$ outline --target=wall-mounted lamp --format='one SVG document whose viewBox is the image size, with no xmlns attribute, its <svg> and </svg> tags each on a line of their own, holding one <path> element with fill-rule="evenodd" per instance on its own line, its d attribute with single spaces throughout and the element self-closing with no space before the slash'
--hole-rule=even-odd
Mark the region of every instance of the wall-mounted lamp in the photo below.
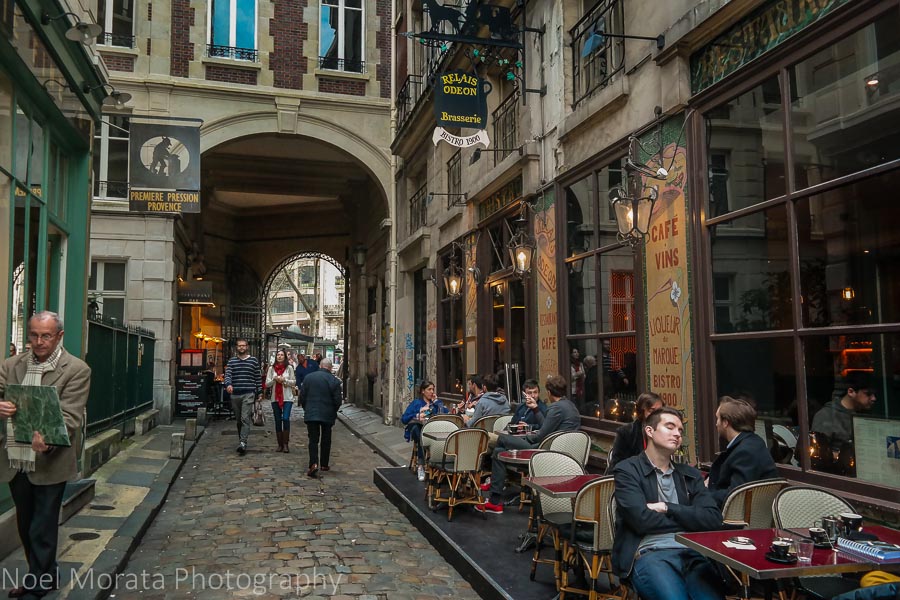
<svg viewBox="0 0 900 600">
<path fill-rule="evenodd" d="M 461 251 L 461 247 L 457 242 L 452 242 L 448 268 L 443 271 L 444 292 L 451 300 L 455 300 L 461 297 L 463 292 L 463 287 L 464 273 L 457 260 L 457 251 Z"/>
<path fill-rule="evenodd" d="M 476 266 L 471 266 L 473 267 L 468 267 L 467 271 L 470 273 L 473 281 L 476 285 L 480 285 L 482 282 L 482 274 L 480 269 Z"/>
<path fill-rule="evenodd" d="M 361 245 L 357 245 L 351 251 L 353 263 L 356 267 L 361 267 L 365 265 L 367 252 L 367 248 Z"/>
<path fill-rule="evenodd" d="M 846 287 L 842 289 L 841 294 L 843 300 L 848 301 L 855 299 L 855 290 L 851 287 Z"/>
<path fill-rule="evenodd" d="M 668 171 L 663 165 L 662 150 L 663 152 L 661 108 L 656 106 L 656 122 L 651 156 L 655 155 L 656 169 L 638 163 L 639 149 L 647 150 L 635 134 L 629 136 L 629 154 L 625 162 L 625 185 L 616 186 L 609 190 L 609 199 L 615 213 L 619 239 L 633 246 L 642 243 L 649 230 L 649 224 L 653 208 L 659 194 L 658 185 L 646 186 L 643 178 L 665 181 L 668 176 Z"/>
<path fill-rule="evenodd" d="M 518 220 L 516 220 L 517 230 L 515 234 L 510 240 L 508 248 L 514 274 L 522 278 L 528 276 L 531 272 L 533 259 L 536 249 L 536 242 L 533 236 L 527 231 L 528 221 L 525 215 L 527 205 L 523 205 L 523 211 Z"/>
<path fill-rule="evenodd" d="M 475 149 L 468 164 L 473 165 L 480 160 L 482 152 L 518 152 L 521 157 L 524 153 L 524 146 L 520 146 L 515 148 L 489 148 L 485 149 L 479 148 Z"/>
<path fill-rule="evenodd" d="M 587 259 L 582 259 L 576 261 L 568 262 L 567 267 L 570 273 L 574 275 L 580 275 L 583 271 L 584 265 Z M 582 252 L 578 250 L 573 250 L 570 258 L 575 257 Z"/>
<path fill-rule="evenodd" d="M 865 77 L 865 84 L 869 89 L 873 90 L 877 88 L 879 84 L 879 74 L 875 73 Z"/>
<path fill-rule="evenodd" d="M 457 194 L 459 193 L 443 193 L 429 192 L 427 196 L 427 202 L 430 203 L 433 199 L 434 196 L 447 196 L 447 207 L 448 209 L 455 206 L 462 206 L 466 204 L 468 197 L 467 193 Z"/>
<path fill-rule="evenodd" d="M 91 86 L 88 84 L 83 84 L 82 91 L 87 94 L 99 89 L 103 89 L 107 94 L 103 100 L 103 105 L 113 107 L 117 109 L 121 109 L 125 107 L 126 103 L 130 101 L 132 97 L 130 93 L 117 91 L 113 86 L 107 83 L 102 83 L 96 86 Z"/>
<path fill-rule="evenodd" d="M 63 13 L 54 17 L 45 12 L 41 17 L 41 21 L 42 25 L 49 25 L 52 21 L 70 16 L 75 19 L 75 23 L 66 31 L 65 36 L 68 40 L 80 42 L 87 45 L 93 44 L 96 39 L 103 31 L 100 25 L 83 21 L 77 14 L 70 12 Z"/>
</svg>

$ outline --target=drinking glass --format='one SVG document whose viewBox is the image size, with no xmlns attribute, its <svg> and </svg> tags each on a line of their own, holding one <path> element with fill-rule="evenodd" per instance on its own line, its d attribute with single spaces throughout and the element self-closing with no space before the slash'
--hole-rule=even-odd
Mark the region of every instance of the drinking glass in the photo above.
<svg viewBox="0 0 900 600">
<path fill-rule="evenodd" d="M 807 562 L 811 561 L 814 549 L 814 541 L 797 541 L 797 556 L 799 560 L 803 562 Z"/>
</svg>

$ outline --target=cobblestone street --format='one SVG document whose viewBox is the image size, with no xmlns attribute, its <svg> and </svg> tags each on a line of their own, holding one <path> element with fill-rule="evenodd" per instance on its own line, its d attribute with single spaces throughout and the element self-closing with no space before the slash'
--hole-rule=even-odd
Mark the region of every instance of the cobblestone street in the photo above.
<svg viewBox="0 0 900 600">
<path fill-rule="evenodd" d="M 211 423 L 172 488 L 166 504 L 145 535 L 113 592 L 117 598 L 315 598 L 319 597 L 402 600 L 456 597 L 461 600 L 479 597 L 372 483 L 372 470 L 387 463 L 338 422 L 334 430 L 331 470 L 316 480 L 306 478 L 306 434 L 302 422 L 293 423 L 291 454 L 276 453 L 274 435 L 265 435 L 263 428 L 253 428 L 246 457 L 237 456 L 233 420 Z"/>
</svg>

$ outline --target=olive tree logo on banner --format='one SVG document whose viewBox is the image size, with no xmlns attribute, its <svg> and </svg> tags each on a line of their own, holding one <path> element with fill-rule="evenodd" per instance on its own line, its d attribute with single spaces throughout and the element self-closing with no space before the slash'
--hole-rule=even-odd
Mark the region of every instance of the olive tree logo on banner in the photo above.
<svg viewBox="0 0 900 600">
<path fill-rule="evenodd" d="M 434 87 L 434 108 L 437 125 L 432 138 L 435 146 L 440 139 L 456 147 L 470 147 L 481 143 L 486 149 L 491 143 L 485 130 L 487 118 L 487 96 L 491 88 L 491 84 L 473 74 L 462 71 L 452 71 L 437 75 Z M 468 136 L 450 134 L 444 127 L 479 129 L 476 134 Z"/>
<path fill-rule="evenodd" d="M 154 119 L 140 120 L 136 117 L 131 119 L 129 147 L 129 200 L 130 210 L 140 212 L 165 212 L 200 213 L 200 147 L 199 122 L 195 121 L 191 125 L 172 124 L 170 119 Z"/>
</svg>

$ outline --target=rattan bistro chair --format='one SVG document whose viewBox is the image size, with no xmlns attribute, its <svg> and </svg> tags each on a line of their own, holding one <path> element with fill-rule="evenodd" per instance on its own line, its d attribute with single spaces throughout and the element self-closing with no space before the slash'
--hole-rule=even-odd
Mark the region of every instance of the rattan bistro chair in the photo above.
<svg viewBox="0 0 900 600">
<path fill-rule="evenodd" d="M 431 493 L 428 504 L 434 511 L 439 503 L 448 504 L 448 521 L 452 520 L 454 506 L 462 504 L 484 504 L 480 483 L 483 472 L 481 468 L 483 458 L 488 452 L 488 433 L 480 429 L 459 429 L 450 434 L 445 443 L 443 460 L 439 463 L 433 462 L 434 483 L 430 482 L 429 489 Z M 443 481 L 447 484 L 447 496 L 441 494 Z"/>
<path fill-rule="evenodd" d="M 562 550 L 558 527 L 562 524 L 571 523 L 573 502 L 571 498 L 552 498 L 536 493 L 537 510 L 536 515 L 537 525 L 536 546 L 533 555 L 530 578 L 535 579 L 537 565 L 541 563 L 553 565 L 556 585 L 560 587 Z M 529 477 L 576 475 L 583 475 L 585 471 L 578 461 L 566 454 L 550 450 L 532 455 L 529 463 Z M 549 535 L 555 552 L 553 560 L 541 558 L 544 538 Z"/>
<path fill-rule="evenodd" d="M 486 432 L 492 432 L 494 423 L 501 415 L 488 415 L 480 418 L 470 426 L 473 429 L 480 429 Z"/>
<path fill-rule="evenodd" d="M 461 415 L 455 414 L 438 414 L 431 417 L 428 421 L 431 422 L 445 421 L 455 423 L 459 429 L 465 426 L 465 423 Z"/>
<path fill-rule="evenodd" d="M 613 496 L 608 505 L 608 515 L 611 533 L 610 548 L 614 545 L 617 518 L 618 518 L 616 498 Z M 629 600 L 629 598 L 637 598 L 637 594 L 633 590 L 627 581 L 620 580 L 619 578 L 617 592 L 609 597 L 617 597 L 623 600 Z"/>
<path fill-rule="evenodd" d="M 422 443 L 425 455 L 426 493 L 426 499 L 428 498 L 435 479 L 434 463 L 440 463 L 443 459 L 446 440 L 432 440 L 425 437 L 425 434 L 431 432 L 450 432 L 455 431 L 459 428 L 455 422 L 448 420 L 431 418 L 425 423 L 422 429 Z"/>
<path fill-rule="evenodd" d="M 761 529 L 766 528 L 771 528 L 773 524 L 773 500 L 780 490 L 787 486 L 787 480 L 780 478 L 751 482 L 735 487 L 726 498 L 722 510 L 723 520 L 726 525 L 737 528 Z"/>
<path fill-rule="evenodd" d="M 574 502 L 573 520 L 571 525 L 561 525 L 560 530 L 563 540 L 563 562 L 559 592 L 559 600 L 564 600 L 566 592 L 589 595 L 589 600 L 596 600 L 598 581 L 601 572 L 606 572 L 611 589 L 613 585 L 611 557 L 613 533 L 608 513 L 608 508 L 615 490 L 615 481 L 611 475 L 589 483 L 579 490 Z M 569 586 L 568 565 L 581 561 L 588 573 L 590 584 L 589 591 Z"/>
<path fill-rule="evenodd" d="M 513 415 L 505 415 L 497 418 L 494 422 L 492 426 L 492 433 L 502 433 L 512 420 Z"/>
<path fill-rule="evenodd" d="M 582 467 L 586 466 L 590 451 L 591 439 L 587 433 L 580 431 L 566 431 L 552 437 L 547 447 L 547 449 L 564 453 L 575 459 Z"/>
<path fill-rule="evenodd" d="M 793 529 L 814 527 L 816 521 L 826 516 L 848 512 L 855 513 L 854 507 L 828 490 L 812 486 L 791 486 L 783 489 L 777 494 L 773 502 L 773 510 L 776 527 L 783 529 Z M 837 576 L 798 577 L 798 590 L 808 598 L 827 599 L 860 587 L 857 581 Z"/>
</svg>

